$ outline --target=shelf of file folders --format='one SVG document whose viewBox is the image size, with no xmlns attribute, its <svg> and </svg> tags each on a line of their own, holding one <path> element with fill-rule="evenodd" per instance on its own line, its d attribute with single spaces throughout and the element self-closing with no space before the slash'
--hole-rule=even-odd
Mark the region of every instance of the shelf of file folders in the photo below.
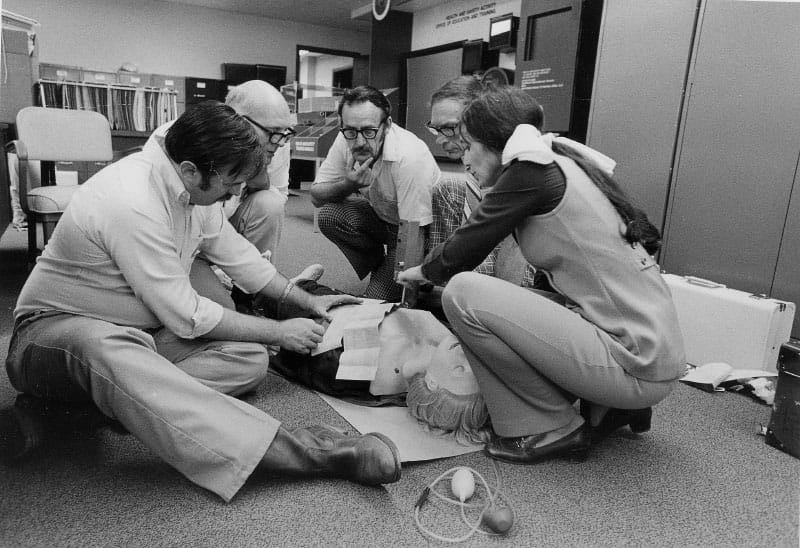
<svg viewBox="0 0 800 548">
<path fill-rule="evenodd" d="M 177 118 L 177 91 L 167 88 L 137 87 L 120 84 L 100 84 L 96 83 L 38 79 L 38 96 L 41 106 L 58 108 L 95 111 L 107 116 L 112 130 L 125 131 L 150 132 L 165 123 Z"/>
</svg>

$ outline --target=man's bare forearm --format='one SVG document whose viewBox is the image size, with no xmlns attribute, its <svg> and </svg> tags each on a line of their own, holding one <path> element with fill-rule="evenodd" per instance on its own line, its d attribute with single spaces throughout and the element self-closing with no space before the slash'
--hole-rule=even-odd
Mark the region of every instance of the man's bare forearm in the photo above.
<svg viewBox="0 0 800 548">
<path fill-rule="evenodd" d="M 343 179 L 336 181 L 320 183 L 314 183 L 310 190 L 313 206 L 319 207 L 325 203 L 340 202 L 358 190 L 358 185 L 344 177 Z"/>
</svg>

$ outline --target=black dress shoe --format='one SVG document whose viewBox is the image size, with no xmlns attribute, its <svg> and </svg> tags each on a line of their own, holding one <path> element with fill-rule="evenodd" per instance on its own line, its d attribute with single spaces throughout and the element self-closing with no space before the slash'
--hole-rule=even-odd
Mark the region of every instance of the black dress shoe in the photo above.
<svg viewBox="0 0 800 548">
<path fill-rule="evenodd" d="M 19 394 L 12 407 L 0 410 L 0 462 L 9 465 L 18 463 L 52 440 L 66 439 L 72 436 L 90 434 L 103 427 L 109 427 L 118 433 L 127 433 L 124 427 L 114 420 L 104 415 L 91 403 L 69 403 L 43 399 L 26 394 Z"/>
<path fill-rule="evenodd" d="M 8 465 L 15 464 L 42 446 L 46 435 L 44 422 L 40 414 L 30 409 L 25 398 L 19 396 L 13 406 L 0 410 L 0 462 Z"/>
<path fill-rule="evenodd" d="M 601 440 L 622 427 L 629 426 L 630 430 L 635 433 L 643 433 L 649 431 L 651 427 L 652 417 L 652 407 L 640 409 L 624 409 L 610 408 L 597 426 L 591 427 L 592 441 L 596 442 Z M 590 403 L 581 400 L 581 414 L 589 425 L 590 423 Z"/>
<path fill-rule="evenodd" d="M 566 458 L 583 460 L 587 457 L 591 444 L 591 439 L 589 427 L 585 424 L 573 432 L 557 441 L 541 446 L 535 446 L 547 434 L 541 434 L 519 437 L 496 437 L 486 444 L 485 451 L 487 455 L 495 459 L 507 462 L 521 464 L 531 464 L 554 458 Z"/>
</svg>

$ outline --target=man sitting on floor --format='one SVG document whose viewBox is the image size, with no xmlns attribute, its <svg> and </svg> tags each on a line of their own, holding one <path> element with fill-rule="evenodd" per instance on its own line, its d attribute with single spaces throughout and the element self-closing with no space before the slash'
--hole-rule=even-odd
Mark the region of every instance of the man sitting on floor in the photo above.
<svg viewBox="0 0 800 548">
<path fill-rule="evenodd" d="M 367 85 L 346 91 L 339 105 L 340 131 L 325 160 L 320 167 L 310 191 L 314 205 L 321 208 L 318 217 L 319 230 L 339 247 L 361 280 L 370 274 L 370 280 L 365 292 L 366 297 L 396 302 L 400 300 L 402 287 L 393 280 L 399 221 L 419 222 L 422 238 L 431 220 L 431 188 L 440 179 L 440 171 L 427 145 L 413 134 L 392 122 L 388 99 L 378 90 Z"/>
<path fill-rule="evenodd" d="M 103 169 L 83 185 L 75 195 L 20 294 L 6 366 L 10 382 L 17 390 L 41 399 L 91 403 L 192 481 L 229 501 L 256 468 L 285 474 L 341 477 L 365 484 L 392 483 L 400 478 L 400 462 L 395 445 L 383 435 L 345 436 L 323 426 L 286 430 L 276 419 L 234 397 L 255 388 L 266 378 L 269 359 L 267 344 L 306 354 L 321 342 L 324 328 L 312 318 L 330 319 L 330 307 L 359 300 L 349 295 L 311 296 L 288 280 L 225 220 L 220 202 L 240 192 L 243 184 L 263 168 L 266 152 L 252 124 L 228 106 L 212 101 L 191 107 L 160 137 L 147 143 L 143 150 Z M 202 253 L 249 293 L 258 293 L 284 307 L 305 309 L 311 317 L 279 321 L 241 314 L 197 293 L 188 276 L 195 254 Z M 26 455 L 38 440 L 24 432 L 28 419 L 22 409 L 11 408 L 0 415 L 0 457 L 10 460 Z"/>
</svg>

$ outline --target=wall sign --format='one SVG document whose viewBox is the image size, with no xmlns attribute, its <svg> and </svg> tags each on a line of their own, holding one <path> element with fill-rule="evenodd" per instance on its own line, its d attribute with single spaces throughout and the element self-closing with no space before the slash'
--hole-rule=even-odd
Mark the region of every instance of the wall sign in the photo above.
<svg viewBox="0 0 800 548">
<path fill-rule="evenodd" d="M 423 49 L 457 41 L 482 39 L 488 41 L 489 35 L 491 18 L 500 14 L 511 13 L 518 14 L 520 9 L 520 0 L 499 0 L 495 1 L 479 0 L 454 0 L 428 9 L 415 12 L 412 36 L 412 50 Z"/>
</svg>

